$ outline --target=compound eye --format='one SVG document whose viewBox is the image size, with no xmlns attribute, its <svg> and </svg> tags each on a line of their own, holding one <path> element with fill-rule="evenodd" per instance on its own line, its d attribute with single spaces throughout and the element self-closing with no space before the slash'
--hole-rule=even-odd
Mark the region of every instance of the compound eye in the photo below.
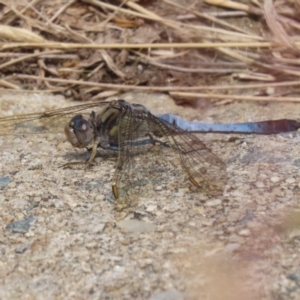
<svg viewBox="0 0 300 300">
<path fill-rule="evenodd" d="M 93 131 L 92 127 L 88 121 L 84 119 L 82 115 L 75 115 L 71 120 L 65 127 L 65 133 L 69 142 L 75 147 L 77 147 L 81 148 L 85 147 L 91 143 L 93 139 Z"/>
</svg>

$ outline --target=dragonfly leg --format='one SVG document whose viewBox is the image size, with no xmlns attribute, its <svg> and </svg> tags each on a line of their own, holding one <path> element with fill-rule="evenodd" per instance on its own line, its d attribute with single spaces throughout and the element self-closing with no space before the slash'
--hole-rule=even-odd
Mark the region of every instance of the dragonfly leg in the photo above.
<svg viewBox="0 0 300 300">
<path fill-rule="evenodd" d="M 64 168 L 68 168 L 75 165 L 85 165 L 84 169 L 85 169 L 89 168 L 92 164 L 97 153 L 97 144 L 95 143 L 92 148 L 88 149 L 88 151 L 91 151 L 91 154 L 88 160 L 84 161 L 76 162 L 69 162 L 59 167 Z"/>
<path fill-rule="evenodd" d="M 78 165 L 83 165 L 86 163 L 84 162 L 69 162 L 65 164 L 64 164 L 58 167 L 61 168 L 70 168 L 71 166 Z"/>
<path fill-rule="evenodd" d="M 97 143 L 94 143 L 93 147 L 91 149 L 91 154 L 89 158 L 85 163 L 86 165 L 85 164 L 85 169 L 86 169 L 92 165 L 92 163 L 94 160 L 97 153 Z"/>
</svg>

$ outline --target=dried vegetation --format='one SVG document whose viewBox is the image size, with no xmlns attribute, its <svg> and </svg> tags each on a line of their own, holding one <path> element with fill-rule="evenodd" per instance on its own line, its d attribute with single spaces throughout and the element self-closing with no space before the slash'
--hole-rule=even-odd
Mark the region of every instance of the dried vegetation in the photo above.
<svg viewBox="0 0 300 300">
<path fill-rule="evenodd" d="M 137 1 L 59 0 L 48 1 L 38 0 L 26 0 L 16 1 L 0 0 L 0 67 L 2 74 L 0 81 L 0 88 L 18 91 L 28 90 L 57 92 L 81 100 L 104 98 L 126 90 L 164 91 L 176 98 L 191 102 L 197 99 L 208 98 L 217 103 L 222 103 L 235 100 L 298 101 L 299 88 L 300 20 L 300 6 L 297 0 L 247 0 L 243 1 L 209 0 L 201 1 L 185 0 Z"/>
</svg>

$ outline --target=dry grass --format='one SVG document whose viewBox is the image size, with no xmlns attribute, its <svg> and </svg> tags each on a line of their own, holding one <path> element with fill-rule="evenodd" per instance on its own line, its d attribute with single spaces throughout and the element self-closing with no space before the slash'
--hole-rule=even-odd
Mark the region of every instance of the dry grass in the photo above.
<svg viewBox="0 0 300 300">
<path fill-rule="evenodd" d="M 28 0 L 16 1 L 0 0 L 1 7 L 0 22 L 0 68 L 2 72 L 0 88 L 21 91 L 27 90 L 59 92 L 77 99 L 99 99 L 116 94 L 125 90 L 169 91 L 174 97 L 185 98 L 187 102 L 199 98 L 208 98 L 214 101 L 224 100 L 283 101 L 299 101 L 297 97 L 299 90 L 299 35 L 300 25 L 299 18 L 300 6 L 297 1 L 288 0 L 242 1 L 206 0 L 204 4 L 199 1 L 183 0 L 143 1 L 53 0 L 55 1 Z M 216 94 L 215 89 L 222 90 Z"/>
</svg>

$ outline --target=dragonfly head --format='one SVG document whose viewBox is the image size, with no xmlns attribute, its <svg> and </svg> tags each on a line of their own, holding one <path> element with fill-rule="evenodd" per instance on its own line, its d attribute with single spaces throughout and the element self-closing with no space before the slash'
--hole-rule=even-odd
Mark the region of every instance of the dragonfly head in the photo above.
<svg viewBox="0 0 300 300">
<path fill-rule="evenodd" d="M 85 119 L 82 115 L 76 115 L 71 119 L 69 123 L 67 123 L 64 130 L 68 141 L 72 144 L 73 147 L 82 148 L 86 147 L 87 146 L 92 142 L 94 137 L 93 132 L 93 128 L 90 122 Z"/>
</svg>

